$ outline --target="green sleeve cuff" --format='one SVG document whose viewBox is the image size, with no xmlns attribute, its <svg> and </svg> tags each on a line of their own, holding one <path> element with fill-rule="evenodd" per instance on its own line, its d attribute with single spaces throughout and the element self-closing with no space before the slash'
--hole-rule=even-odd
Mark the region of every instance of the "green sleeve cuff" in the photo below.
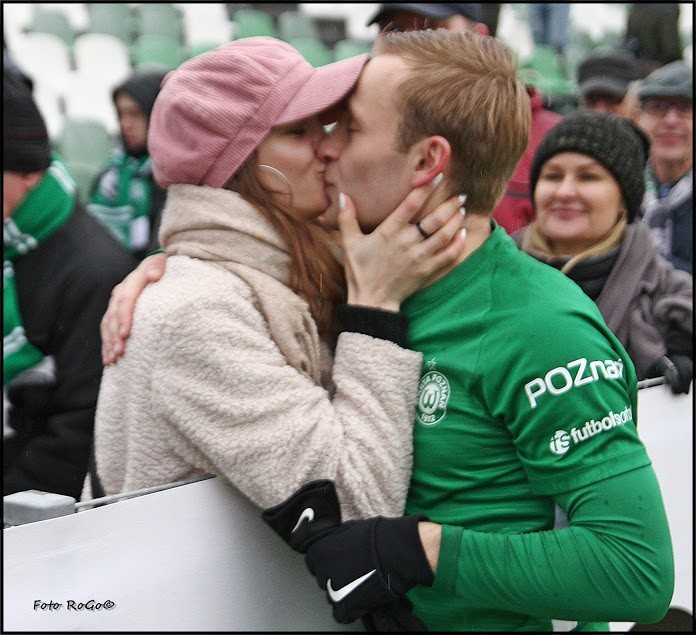
<svg viewBox="0 0 696 635">
<path fill-rule="evenodd" d="M 453 596 L 456 592 L 456 585 L 458 565 L 460 558 L 460 550 L 462 535 L 465 530 L 461 527 L 446 525 L 442 525 L 442 531 L 438 562 L 435 578 L 432 588 L 436 591 L 440 591 L 444 594 Z"/>
</svg>

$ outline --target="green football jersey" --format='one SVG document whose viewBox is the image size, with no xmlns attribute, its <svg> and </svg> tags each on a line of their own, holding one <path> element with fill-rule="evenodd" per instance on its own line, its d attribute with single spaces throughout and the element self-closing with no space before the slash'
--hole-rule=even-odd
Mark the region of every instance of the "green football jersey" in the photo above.
<svg viewBox="0 0 696 635">
<path fill-rule="evenodd" d="M 555 514 L 554 496 L 651 463 L 636 431 L 637 388 L 635 370 L 623 347 L 605 324 L 595 304 L 567 276 L 521 252 L 505 232 L 494 223 L 490 237 L 457 268 L 438 281 L 408 298 L 401 308 L 409 319 L 410 346 L 424 354 L 414 435 L 414 468 L 405 513 L 426 515 L 434 522 L 482 532 L 519 533 L 553 529 Z M 551 630 L 551 620 L 534 618 L 534 606 L 529 606 L 529 615 L 466 606 L 460 598 L 443 596 L 432 588 L 416 587 L 409 594 L 417 613 L 432 630 Z M 461 566 L 487 566 L 485 562 L 456 564 L 457 553 L 447 553 L 444 533 L 438 570 Z"/>
</svg>

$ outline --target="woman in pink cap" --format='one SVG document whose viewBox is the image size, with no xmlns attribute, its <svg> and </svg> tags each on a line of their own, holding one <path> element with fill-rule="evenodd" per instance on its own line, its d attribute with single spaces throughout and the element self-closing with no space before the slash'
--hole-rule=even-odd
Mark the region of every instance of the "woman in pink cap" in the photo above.
<svg viewBox="0 0 696 635">
<path fill-rule="evenodd" d="M 328 204 L 317 146 L 325 134 L 320 114 L 341 101 L 354 86 L 368 58 L 367 54 L 313 69 L 293 47 L 269 37 L 241 39 L 189 60 L 166 77 L 152 112 L 148 142 L 155 178 L 168 192 L 159 238 L 168 256 L 165 275 L 139 298 L 126 354 L 104 370 L 95 423 L 96 472 L 89 481 L 82 498 L 128 491 L 209 473 L 225 478 L 262 507 L 274 506 L 310 479 L 328 478 L 336 482 L 345 518 L 402 514 L 411 470 L 412 429 L 422 354 L 406 349 L 406 321 L 398 311 L 400 303 L 434 274 L 452 265 L 463 247 L 458 196 L 446 201 L 427 216 L 430 236 L 424 239 L 409 222 L 435 188 L 434 182 L 414 191 L 377 230 L 358 239 L 351 201 L 345 201 L 341 223 L 352 229 L 346 277 L 334 253 L 333 234 L 318 221 Z M 105 363 L 117 356 L 106 349 Z"/>
</svg>

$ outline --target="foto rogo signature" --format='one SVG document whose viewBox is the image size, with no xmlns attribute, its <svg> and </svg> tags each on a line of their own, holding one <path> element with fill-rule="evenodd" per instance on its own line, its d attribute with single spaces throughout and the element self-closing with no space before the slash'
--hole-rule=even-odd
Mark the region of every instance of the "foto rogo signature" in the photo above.
<svg viewBox="0 0 696 635">
<path fill-rule="evenodd" d="M 63 603 L 50 600 L 47 602 L 40 600 L 34 600 L 34 610 L 49 611 L 60 611 L 64 606 L 67 610 L 80 611 L 86 610 L 90 611 L 109 610 L 115 608 L 115 603 L 109 599 L 102 602 L 98 602 L 95 600 L 89 600 L 85 602 L 79 602 L 72 600 L 67 600 Z"/>
</svg>

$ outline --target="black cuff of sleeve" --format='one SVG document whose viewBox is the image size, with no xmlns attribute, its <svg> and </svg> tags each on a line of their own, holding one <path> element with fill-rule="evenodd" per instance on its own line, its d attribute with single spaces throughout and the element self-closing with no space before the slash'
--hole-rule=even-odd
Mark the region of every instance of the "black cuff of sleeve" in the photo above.
<svg viewBox="0 0 696 635">
<path fill-rule="evenodd" d="M 400 312 L 387 311 L 364 306 L 341 304 L 338 308 L 338 317 L 343 331 L 362 333 L 377 338 L 391 341 L 403 348 L 408 348 L 408 320 L 404 314 Z"/>
</svg>

